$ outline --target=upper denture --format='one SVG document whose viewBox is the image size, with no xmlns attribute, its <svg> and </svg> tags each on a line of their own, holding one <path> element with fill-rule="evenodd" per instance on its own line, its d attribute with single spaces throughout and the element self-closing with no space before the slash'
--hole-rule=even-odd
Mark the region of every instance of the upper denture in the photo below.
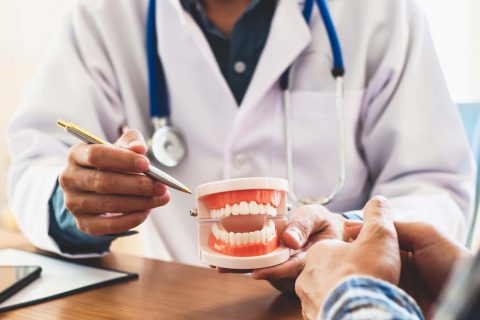
<svg viewBox="0 0 480 320">
<path fill-rule="evenodd" d="M 223 207 L 215 209 L 210 210 L 210 214 L 212 218 L 217 219 L 221 219 L 229 217 L 231 215 L 249 215 L 266 214 L 270 216 L 277 216 L 277 208 L 269 203 L 264 204 L 253 201 L 248 202 L 246 201 L 241 201 L 240 203 L 231 205 L 227 204 Z"/>
<path fill-rule="evenodd" d="M 242 202 L 246 202 L 246 204 L 250 204 L 252 201 L 262 205 L 269 204 L 275 208 L 279 206 L 282 196 L 282 192 L 280 191 L 263 189 L 257 189 L 253 190 L 244 190 L 225 192 L 213 194 L 206 196 L 204 200 L 209 210 L 225 208 L 228 204 L 232 207 L 242 205 Z M 235 213 L 237 209 L 239 213 L 245 211 L 240 209 L 247 209 L 244 203 L 242 208 L 235 208 Z"/>
</svg>

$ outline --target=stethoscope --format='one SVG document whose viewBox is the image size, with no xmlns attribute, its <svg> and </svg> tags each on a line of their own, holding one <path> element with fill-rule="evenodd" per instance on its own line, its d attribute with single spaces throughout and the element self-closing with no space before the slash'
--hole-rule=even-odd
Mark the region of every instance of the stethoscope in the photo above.
<svg viewBox="0 0 480 320">
<path fill-rule="evenodd" d="M 299 198 L 293 190 L 293 161 L 292 142 L 290 80 L 294 71 L 294 65 L 285 71 L 280 80 L 280 87 L 283 93 L 283 107 L 285 115 L 285 140 L 287 175 L 290 187 L 289 195 L 291 200 L 295 205 L 314 204 L 324 205 L 330 203 L 338 194 L 345 184 L 346 176 L 346 157 L 344 111 L 344 89 L 343 76 L 345 72 L 342 53 L 338 37 L 325 0 L 305 0 L 303 15 L 309 25 L 314 5 L 316 2 L 328 35 L 333 57 L 333 64 L 332 75 L 335 81 L 335 90 L 339 145 L 338 151 L 339 163 L 339 175 L 336 184 L 330 194 L 320 197 L 311 197 Z M 149 0 L 146 29 L 147 45 L 147 53 L 150 107 L 150 114 L 154 132 L 149 142 L 151 155 L 162 165 L 169 167 L 177 167 L 187 155 L 186 143 L 183 135 L 180 130 L 171 123 L 168 90 L 164 70 L 159 55 L 157 54 L 158 42 L 156 28 L 156 0 Z"/>
</svg>

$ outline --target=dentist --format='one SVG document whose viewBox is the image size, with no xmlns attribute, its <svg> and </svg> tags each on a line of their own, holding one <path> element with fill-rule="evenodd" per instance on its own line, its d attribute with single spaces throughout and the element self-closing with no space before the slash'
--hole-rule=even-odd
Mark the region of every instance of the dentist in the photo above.
<svg viewBox="0 0 480 320">
<path fill-rule="evenodd" d="M 13 161 L 9 182 L 11 207 L 23 232 L 39 248 L 75 257 L 83 257 L 107 253 L 112 240 L 141 223 L 148 256 L 199 265 L 195 221 L 187 213 L 194 205 L 194 198 L 165 188 L 140 175 L 148 166 L 146 138 L 151 136 L 145 34 L 147 0 L 82 0 L 74 5 L 8 128 L 8 140 Z M 169 93 L 171 120 L 183 133 L 188 149 L 186 157 L 178 166 L 164 170 L 193 188 L 208 181 L 237 177 L 258 176 L 286 177 L 283 128 L 282 93 L 278 85 L 282 73 L 292 65 L 295 70 L 291 83 L 291 105 L 295 190 L 305 196 L 329 193 L 337 178 L 338 170 L 334 81 L 331 77 L 332 55 L 323 22 L 316 8 L 308 24 L 302 15 L 303 0 L 163 0 L 156 3 L 158 54 L 162 61 Z M 318 213 L 315 217 L 327 217 L 326 211 L 347 213 L 361 209 L 373 194 L 382 194 L 390 199 L 396 220 L 425 221 L 463 241 L 466 235 L 473 190 L 474 167 L 458 113 L 449 95 L 438 64 L 424 17 L 414 0 L 329 0 L 328 4 L 343 50 L 345 66 L 345 115 L 348 176 L 344 188 L 327 207 L 313 206 L 299 209 L 297 217 Z M 106 146 L 80 144 L 54 126 L 59 117 L 73 121 L 121 147 L 116 149 Z M 340 215 L 323 222 L 334 237 L 343 237 L 337 232 L 347 219 Z M 121 216 L 105 216 L 105 213 L 129 213 Z"/>
</svg>

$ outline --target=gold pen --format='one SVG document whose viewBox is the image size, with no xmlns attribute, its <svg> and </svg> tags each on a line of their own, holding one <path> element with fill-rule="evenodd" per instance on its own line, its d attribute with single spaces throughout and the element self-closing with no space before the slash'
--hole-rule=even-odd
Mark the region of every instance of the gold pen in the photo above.
<svg viewBox="0 0 480 320">
<path fill-rule="evenodd" d="M 70 134 L 74 136 L 88 144 L 101 144 L 113 146 L 113 145 L 106 141 L 94 135 L 82 128 L 72 123 L 61 120 L 58 120 L 57 123 L 58 126 L 64 129 Z M 166 173 L 150 164 L 148 170 L 144 174 L 151 178 L 175 189 L 187 193 L 192 194 L 189 188 L 184 185 L 180 182 Z"/>
</svg>

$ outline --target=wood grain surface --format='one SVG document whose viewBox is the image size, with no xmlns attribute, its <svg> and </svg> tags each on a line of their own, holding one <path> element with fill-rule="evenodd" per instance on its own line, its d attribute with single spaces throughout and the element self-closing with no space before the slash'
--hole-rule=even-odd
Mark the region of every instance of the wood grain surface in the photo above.
<svg viewBox="0 0 480 320">
<path fill-rule="evenodd" d="M 255 281 L 244 275 L 232 274 L 218 274 L 213 270 L 113 253 L 104 258 L 83 260 L 83 263 L 94 266 L 112 268 L 139 274 L 139 279 L 81 293 L 1 314 L 0 319 L 152 319 L 301 319 L 301 311 L 298 299 L 280 294 L 264 281 Z M 35 250 L 22 236 L 0 229 L 0 247 L 12 247 L 29 250 Z"/>
</svg>

